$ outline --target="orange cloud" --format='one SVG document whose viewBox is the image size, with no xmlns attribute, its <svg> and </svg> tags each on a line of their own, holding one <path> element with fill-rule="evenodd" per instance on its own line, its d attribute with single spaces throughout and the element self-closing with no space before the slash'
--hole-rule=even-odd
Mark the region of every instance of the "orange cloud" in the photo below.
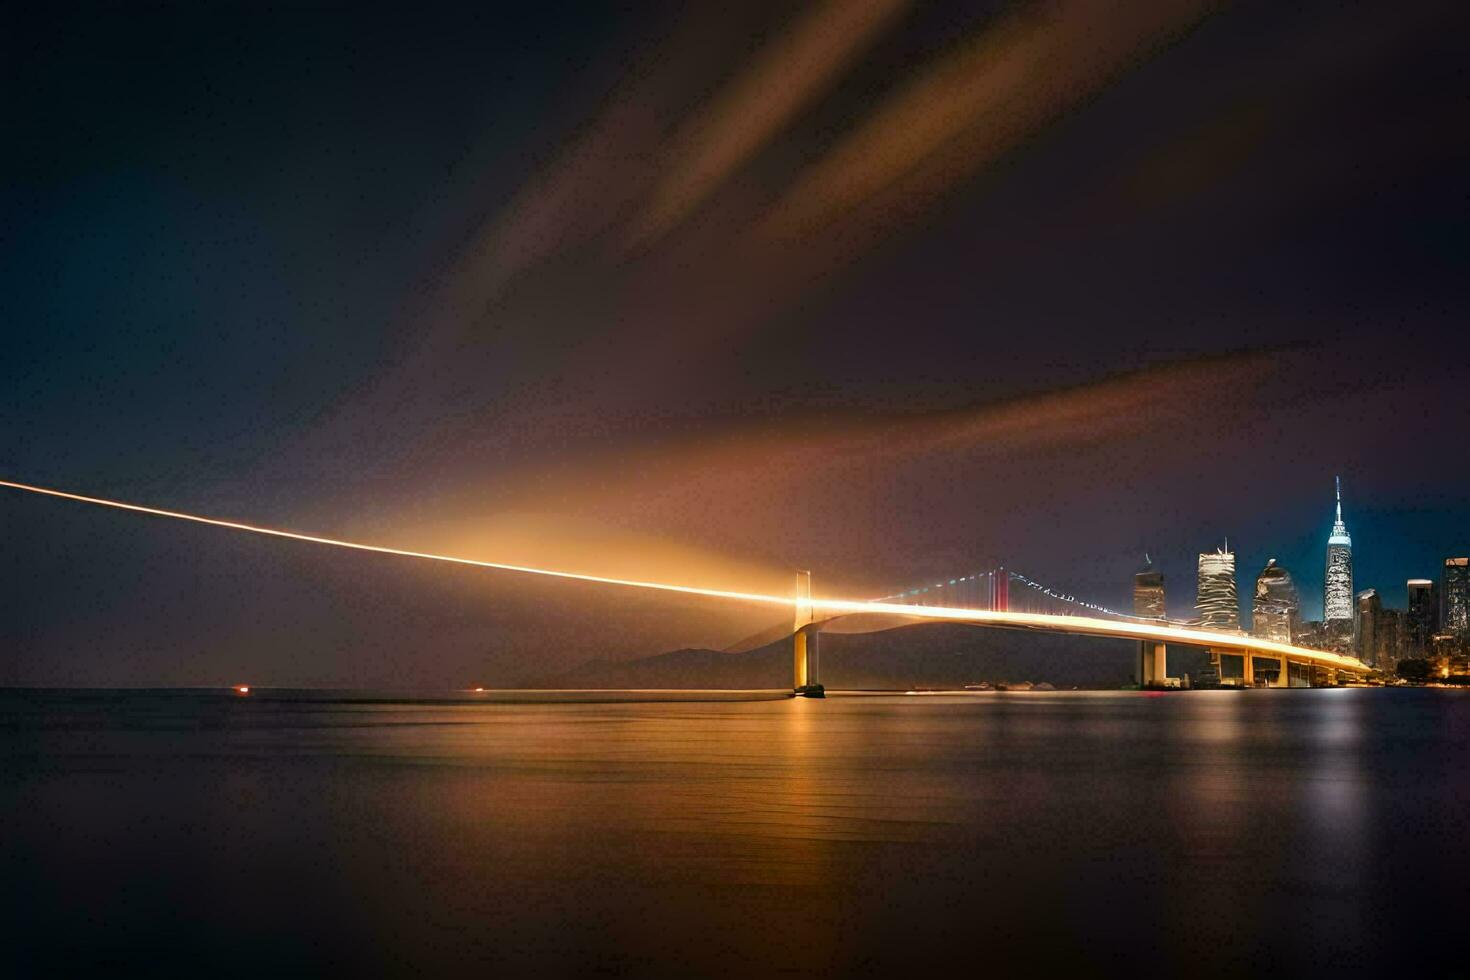
<svg viewBox="0 0 1470 980">
<path fill-rule="evenodd" d="M 802 174 L 760 223 L 761 241 L 805 239 L 859 209 L 870 208 L 867 224 L 886 226 L 931 204 L 939 193 L 1001 155 L 1041 125 L 1090 96 L 1120 69 L 1196 20 L 1204 7 L 1202 0 L 1143 0 L 1123 5 L 1077 0 L 1017 12 L 1006 22 L 982 32 L 907 84 L 825 157 Z"/>
<path fill-rule="evenodd" d="M 667 169 L 629 233 L 632 244 L 643 245 L 661 236 L 697 208 L 734 171 L 753 156 L 801 111 L 816 99 L 909 4 L 909 0 L 831 0 L 799 16 L 795 24 L 681 129 L 674 141 Z"/>
</svg>

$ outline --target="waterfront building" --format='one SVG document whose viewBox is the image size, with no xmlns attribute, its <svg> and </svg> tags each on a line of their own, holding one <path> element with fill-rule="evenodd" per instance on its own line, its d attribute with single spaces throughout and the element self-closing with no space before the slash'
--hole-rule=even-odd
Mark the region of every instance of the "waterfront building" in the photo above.
<svg viewBox="0 0 1470 980">
<path fill-rule="evenodd" d="M 1441 630 L 1431 638 L 1426 655 L 1433 664 L 1433 669 L 1442 677 L 1446 677 L 1453 673 L 1463 672 L 1464 660 L 1464 645 L 1456 634 Z"/>
<path fill-rule="evenodd" d="M 1149 557 L 1145 554 L 1145 567 L 1134 575 L 1133 599 L 1135 616 L 1163 620 L 1166 616 L 1165 591 L 1164 575 L 1155 569 Z"/>
<path fill-rule="evenodd" d="M 1439 611 L 1438 590 L 1435 582 L 1428 579 L 1409 579 L 1407 583 L 1408 599 L 1404 651 L 1404 656 L 1411 658 L 1423 658 L 1429 656 L 1432 639 L 1439 630 L 1438 615 Z"/>
<path fill-rule="evenodd" d="M 1211 553 L 1200 553 L 1198 560 L 1198 579 L 1197 608 L 1201 628 L 1240 632 L 1239 604 L 1235 575 L 1235 555 L 1229 551 L 1227 542 L 1226 547 Z"/>
<path fill-rule="evenodd" d="M 1376 647 L 1374 664 L 1379 670 L 1390 673 L 1395 669 L 1397 663 L 1403 656 L 1403 648 L 1406 614 L 1401 610 L 1383 607 L 1376 629 Z"/>
<path fill-rule="evenodd" d="M 1258 637 L 1284 643 L 1293 642 L 1300 629 L 1300 603 L 1298 591 L 1289 572 L 1272 558 L 1256 578 L 1252 607 L 1252 634 Z"/>
<path fill-rule="evenodd" d="M 1359 659 L 1371 665 L 1377 666 L 1378 660 L 1379 627 L 1383 617 L 1383 609 L 1381 599 L 1375 589 L 1368 589 L 1358 593 L 1355 599 L 1355 612 L 1354 633 L 1356 640 L 1356 653 Z"/>
<path fill-rule="evenodd" d="M 1337 481 L 1336 519 L 1327 545 L 1324 590 L 1324 620 L 1329 644 L 1335 649 L 1351 649 L 1353 637 L 1354 605 L 1352 542 L 1342 517 L 1340 482 L 1339 477 Z"/>
<path fill-rule="evenodd" d="M 1441 630 L 1463 639 L 1470 638 L 1470 557 L 1446 558 L 1444 563 L 1440 594 L 1442 603 L 1440 625 Z"/>
</svg>

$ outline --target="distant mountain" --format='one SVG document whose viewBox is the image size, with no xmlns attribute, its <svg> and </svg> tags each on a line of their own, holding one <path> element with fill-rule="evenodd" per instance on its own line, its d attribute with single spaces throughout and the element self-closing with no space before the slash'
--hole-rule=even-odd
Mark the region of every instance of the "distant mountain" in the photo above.
<svg viewBox="0 0 1470 980">
<path fill-rule="evenodd" d="M 1060 688 L 1115 689 L 1132 681 L 1137 649 L 1133 641 L 974 627 L 960 624 L 930 623 L 865 634 L 823 634 L 821 638 L 821 681 L 831 689 L 895 689 L 957 687 L 979 682 L 1049 682 Z M 744 652 L 684 649 L 624 662 L 591 662 L 533 686 L 572 688 L 708 688 L 763 689 L 790 687 L 792 670 L 790 637 Z M 1201 651 L 1170 647 L 1170 674 L 1197 673 L 1205 658 Z"/>
<path fill-rule="evenodd" d="M 791 617 L 788 616 L 776 623 L 740 640 L 739 642 L 723 648 L 723 652 L 730 653 L 747 653 L 789 639 L 792 633 Z"/>
</svg>

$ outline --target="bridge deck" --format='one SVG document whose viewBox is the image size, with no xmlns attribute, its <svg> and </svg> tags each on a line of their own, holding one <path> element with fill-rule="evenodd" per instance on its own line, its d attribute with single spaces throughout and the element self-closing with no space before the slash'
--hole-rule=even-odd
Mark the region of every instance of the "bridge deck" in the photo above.
<svg viewBox="0 0 1470 980">
<path fill-rule="evenodd" d="M 1284 657 L 1294 663 L 1305 663 L 1360 674 L 1368 673 L 1372 668 L 1357 658 L 1243 635 L 1159 624 L 1111 620 L 1092 617 L 925 606 L 879 602 L 827 602 L 816 600 L 817 619 L 864 613 L 886 614 L 918 621 L 946 621 L 1007 628 L 1181 644 L 1202 647 L 1229 654 L 1248 654 L 1278 660 Z"/>
</svg>

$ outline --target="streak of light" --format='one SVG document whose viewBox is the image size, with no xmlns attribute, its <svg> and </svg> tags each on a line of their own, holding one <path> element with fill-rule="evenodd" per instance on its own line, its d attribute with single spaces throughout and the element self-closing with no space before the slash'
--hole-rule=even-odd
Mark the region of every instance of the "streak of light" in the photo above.
<svg viewBox="0 0 1470 980">
<path fill-rule="evenodd" d="M 358 551 L 413 558 L 561 579 L 787 607 L 795 611 L 799 603 L 808 601 L 823 614 L 813 618 L 819 619 L 848 614 L 886 614 L 915 618 L 1130 639 L 1172 641 L 1224 651 L 1245 651 L 1278 657 L 1282 655 L 1335 668 L 1366 672 L 1368 666 L 1354 658 L 1246 636 L 1153 624 L 1123 622 L 1080 616 L 1024 613 L 953 607 L 924 606 L 863 600 L 784 596 L 610 577 L 430 553 L 350 541 L 180 512 L 0 479 L 0 487 L 126 511 Z"/>
<path fill-rule="evenodd" d="M 409 550 L 351 541 L 169 510 L 9 481 L 0 480 L 0 486 L 42 495 L 150 515 L 282 538 L 367 552 L 436 561 L 539 576 L 743 601 L 794 606 L 795 598 L 602 576 Z"/>
</svg>

